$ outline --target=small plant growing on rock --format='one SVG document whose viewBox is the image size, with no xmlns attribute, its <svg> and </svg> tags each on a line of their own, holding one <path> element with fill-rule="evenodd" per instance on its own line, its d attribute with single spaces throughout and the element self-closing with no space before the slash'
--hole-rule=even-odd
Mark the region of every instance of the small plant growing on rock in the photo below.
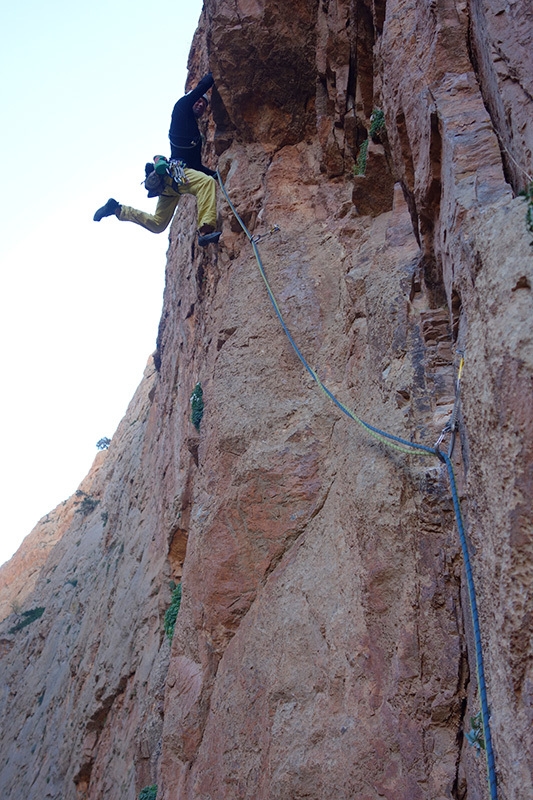
<svg viewBox="0 0 533 800">
<path fill-rule="evenodd" d="M 482 717 L 481 711 L 475 716 L 470 718 L 471 726 L 471 730 L 465 734 L 465 736 L 470 745 L 475 747 L 477 754 L 482 750 L 485 750 L 485 744 L 483 732 Z"/>
<path fill-rule="evenodd" d="M 82 514 L 83 516 L 87 516 L 93 512 L 99 503 L 99 501 L 89 495 L 87 495 L 79 490 L 76 493 L 77 496 L 83 495 L 83 499 L 79 506 L 76 510 L 76 513 Z"/>
<path fill-rule="evenodd" d="M 156 784 L 144 787 L 139 793 L 138 800 L 156 800 L 157 794 L 157 786 Z"/>
<path fill-rule="evenodd" d="M 15 633 L 27 626 L 41 617 L 45 610 L 45 607 L 38 607 L 21 613 L 22 619 L 15 625 L 10 628 L 8 632 L 11 633 Z"/>
<path fill-rule="evenodd" d="M 371 124 L 368 133 L 368 137 L 362 143 L 360 147 L 356 163 L 353 169 L 353 174 L 356 176 L 365 174 L 366 170 L 367 155 L 369 142 L 378 132 L 384 128 L 385 123 L 383 110 L 375 109 L 370 118 Z"/>
<path fill-rule="evenodd" d="M 353 170 L 354 175 L 357 176 L 364 175 L 366 170 L 366 166 L 368 146 L 368 137 L 362 143 L 359 149 L 358 156 L 355 164 Z"/>
<path fill-rule="evenodd" d="M 170 641 L 172 641 L 174 629 L 181 602 L 182 592 L 181 583 L 178 583 L 172 592 L 171 603 L 165 614 L 164 625 L 165 632 Z"/>
<path fill-rule="evenodd" d="M 371 125 L 369 131 L 369 138 L 373 138 L 377 133 L 383 129 L 385 125 L 385 121 L 384 112 L 379 109 L 374 109 L 370 119 L 371 121 Z"/>
<path fill-rule="evenodd" d="M 196 430 L 199 430 L 204 411 L 203 392 L 200 382 L 198 382 L 194 388 L 193 392 L 190 399 L 191 405 L 191 420 Z"/>
</svg>

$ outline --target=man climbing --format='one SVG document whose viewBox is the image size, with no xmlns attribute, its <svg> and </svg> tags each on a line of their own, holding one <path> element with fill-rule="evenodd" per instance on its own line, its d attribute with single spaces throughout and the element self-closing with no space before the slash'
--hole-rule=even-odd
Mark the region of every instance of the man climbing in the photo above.
<svg viewBox="0 0 533 800">
<path fill-rule="evenodd" d="M 202 140 L 197 121 L 207 110 L 209 102 L 206 92 L 215 83 L 210 72 L 200 80 L 196 87 L 175 103 L 172 115 L 169 136 L 171 147 L 171 172 L 163 176 L 164 188 L 159 197 L 154 215 L 120 204 L 111 197 L 94 215 L 93 219 L 98 222 L 104 217 L 114 215 L 120 220 L 134 222 L 154 233 L 160 233 L 168 227 L 182 194 L 193 194 L 197 200 L 198 232 L 198 245 L 203 246 L 217 242 L 222 232 L 216 231 L 216 186 L 214 177 L 216 173 L 203 165 L 201 161 Z"/>
</svg>

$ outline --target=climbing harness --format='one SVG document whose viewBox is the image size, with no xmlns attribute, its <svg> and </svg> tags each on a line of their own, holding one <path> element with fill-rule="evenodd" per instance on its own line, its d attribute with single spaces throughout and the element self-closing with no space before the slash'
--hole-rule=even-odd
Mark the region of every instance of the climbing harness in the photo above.
<svg viewBox="0 0 533 800">
<path fill-rule="evenodd" d="M 474 635 L 477 677 L 487 764 L 488 780 L 491 800 L 498 800 L 495 762 L 489 721 L 490 716 L 487 696 L 479 618 L 471 563 L 451 457 L 455 438 L 460 398 L 460 383 L 464 366 L 464 359 L 462 354 L 456 384 L 456 392 L 453 412 L 449 422 L 443 430 L 434 447 L 430 447 L 401 438 L 371 425 L 363 420 L 339 401 L 331 391 L 323 384 L 316 371 L 309 364 L 301 352 L 288 329 L 268 281 L 258 249 L 257 244 L 264 235 L 252 236 L 237 211 L 228 194 L 219 172 L 217 171 L 218 182 L 226 200 L 252 247 L 257 264 L 275 313 L 295 353 L 309 374 L 330 400 L 346 415 L 361 426 L 372 436 L 395 450 L 412 455 L 436 456 L 446 467 L 465 568 L 468 594 Z M 441 451 L 438 447 L 448 433 L 452 433 L 448 454 Z M 276 224 L 266 235 L 270 235 L 280 229 Z"/>
<path fill-rule="evenodd" d="M 188 145 L 177 144 L 169 135 L 169 140 L 172 147 L 178 148 L 182 150 L 191 150 L 197 148 L 201 141 L 201 139 L 198 141 L 191 140 L 191 143 Z"/>
<path fill-rule="evenodd" d="M 163 156 L 155 155 L 152 163 L 148 162 L 145 166 L 145 180 L 142 182 L 147 190 L 149 198 L 162 195 L 168 186 L 172 186 L 173 190 L 179 192 L 180 187 L 188 184 L 188 179 L 185 173 L 186 165 L 183 160 L 172 158 L 169 160 Z M 167 181 L 169 176 L 172 182 Z"/>
<path fill-rule="evenodd" d="M 174 182 L 179 186 L 188 184 L 188 179 L 185 174 L 186 165 L 184 161 L 179 159 L 175 159 L 171 158 L 169 163 L 169 167 L 168 171 Z"/>
</svg>

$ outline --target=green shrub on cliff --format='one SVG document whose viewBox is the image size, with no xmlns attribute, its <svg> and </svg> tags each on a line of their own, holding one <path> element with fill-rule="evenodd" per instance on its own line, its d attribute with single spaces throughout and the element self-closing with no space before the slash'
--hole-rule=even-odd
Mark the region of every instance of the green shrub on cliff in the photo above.
<svg viewBox="0 0 533 800">
<path fill-rule="evenodd" d="M 165 633 L 166 633 L 170 641 L 172 641 L 174 629 L 181 602 L 181 598 L 182 594 L 181 589 L 181 582 L 174 589 L 172 593 L 171 604 L 165 613 L 164 624 Z"/>
<path fill-rule="evenodd" d="M 362 143 L 360 147 L 356 163 L 354 166 L 353 171 L 354 175 L 364 175 L 366 171 L 366 165 L 369 140 L 373 138 L 378 132 L 384 128 L 385 123 L 383 110 L 378 109 L 374 109 L 370 119 L 371 123 L 367 138 Z"/>
<path fill-rule="evenodd" d="M 99 501 L 84 492 L 77 490 L 75 495 L 83 498 L 81 502 L 76 509 L 76 513 L 81 515 L 86 516 L 92 513 L 99 503 Z"/>
<path fill-rule="evenodd" d="M 479 754 L 480 750 L 485 750 L 485 745 L 483 729 L 482 715 L 481 711 L 475 716 L 470 718 L 471 726 L 471 730 L 465 733 L 465 736 L 470 745 L 474 747 Z"/>
<path fill-rule="evenodd" d="M 366 170 L 366 165 L 368 145 L 368 137 L 362 143 L 359 149 L 357 160 L 354 166 L 353 171 L 356 176 L 364 175 Z"/>
<path fill-rule="evenodd" d="M 157 786 L 156 784 L 144 787 L 139 793 L 138 800 L 156 800 L 157 794 Z"/>
<path fill-rule="evenodd" d="M 203 392 L 200 382 L 197 382 L 190 399 L 191 405 L 191 420 L 195 428 L 199 430 L 204 411 Z"/>
<path fill-rule="evenodd" d="M 45 607 L 38 607 L 21 613 L 22 619 L 15 625 L 10 628 L 8 632 L 13 633 L 17 632 L 41 617 L 45 610 Z"/>
</svg>

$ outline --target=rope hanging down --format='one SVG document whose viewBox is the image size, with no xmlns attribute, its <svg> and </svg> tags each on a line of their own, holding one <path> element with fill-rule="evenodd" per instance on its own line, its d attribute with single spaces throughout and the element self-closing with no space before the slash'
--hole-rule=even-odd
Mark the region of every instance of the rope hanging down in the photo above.
<svg viewBox="0 0 533 800">
<path fill-rule="evenodd" d="M 337 406 L 339 410 L 362 427 L 372 436 L 393 449 L 410 455 L 431 456 L 437 457 L 445 465 L 447 470 L 457 526 L 464 560 L 470 609 L 474 634 L 477 678 L 480 701 L 487 764 L 488 780 L 491 800 L 498 800 L 495 762 L 489 721 L 490 717 L 486 688 L 480 627 L 475 588 L 470 558 L 453 468 L 450 458 L 453 448 L 453 438 L 455 433 L 460 384 L 465 359 L 461 358 L 456 388 L 456 400 L 452 417 L 433 448 L 407 440 L 389 433 L 367 423 L 349 409 L 323 384 L 316 371 L 308 363 L 293 338 L 284 320 L 267 278 L 257 246 L 261 236 L 252 236 L 237 211 L 228 194 L 219 172 L 217 171 L 218 181 L 226 200 L 252 247 L 257 264 L 275 313 L 294 351 L 304 367 L 327 397 Z M 452 439 L 448 456 L 438 448 L 447 432 L 451 432 Z M 278 229 L 276 225 L 272 232 Z"/>
</svg>

